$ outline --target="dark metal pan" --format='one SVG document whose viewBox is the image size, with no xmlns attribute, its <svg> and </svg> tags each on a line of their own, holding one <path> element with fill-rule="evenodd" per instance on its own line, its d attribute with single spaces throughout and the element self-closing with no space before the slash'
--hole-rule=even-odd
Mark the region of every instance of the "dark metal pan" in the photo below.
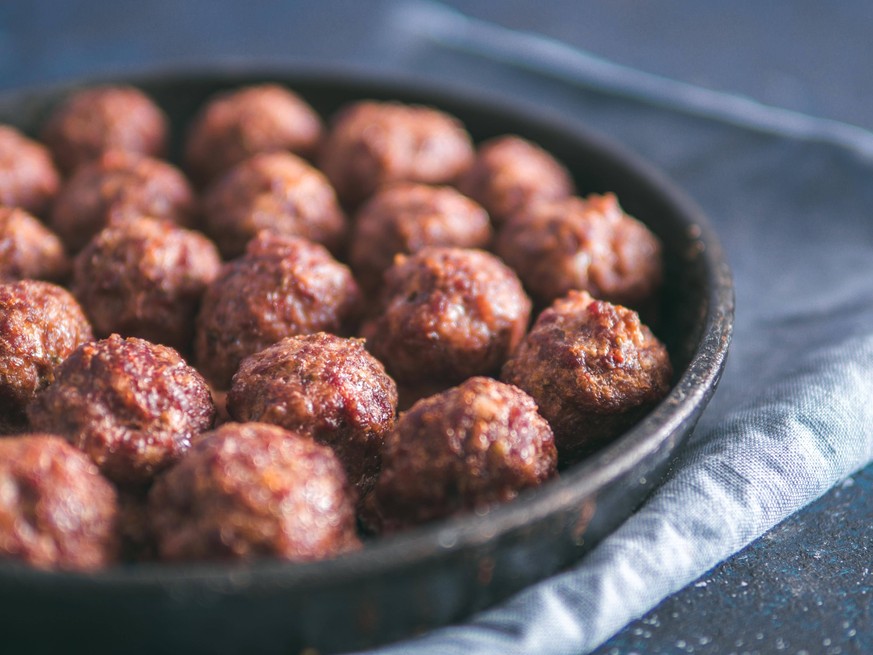
<svg viewBox="0 0 873 655">
<path fill-rule="evenodd" d="M 279 69 L 248 72 L 218 70 L 144 76 L 127 80 L 148 92 L 169 112 L 177 145 L 193 112 L 207 96 L 221 89 L 264 80 L 283 82 L 301 94 L 326 116 L 348 101 L 364 98 L 396 99 L 433 105 L 461 117 L 476 140 L 514 132 L 541 144 L 569 166 L 581 192 L 615 191 L 626 210 L 649 225 L 665 243 L 667 274 L 656 333 L 668 344 L 676 373 L 675 385 L 668 397 L 636 426 L 613 443 L 566 470 L 559 479 L 490 512 L 444 520 L 400 535 L 374 540 L 362 551 L 333 560 L 299 565 L 264 560 L 244 565 L 213 564 L 121 566 L 91 575 L 39 572 L 9 563 L 0 563 L 0 651 L 7 653 L 78 652 L 297 653 L 309 646 L 323 653 L 370 646 L 461 619 L 567 566 L 623 522 L 662 478 L 677 447 L 691 431 L 716 388 L 727 355 L 733 318 L 733 292 L 730 271 L 713 230 L 699 209 L 655 169 L 621 147 L 589 131 L 582 123 L 506 97 L 487 97 L 403 79 L 309 69 Z M 53 103 L 78 85 L 12 92 L 0 98 L 0 120 L 35 133 Z"/>
</svg>

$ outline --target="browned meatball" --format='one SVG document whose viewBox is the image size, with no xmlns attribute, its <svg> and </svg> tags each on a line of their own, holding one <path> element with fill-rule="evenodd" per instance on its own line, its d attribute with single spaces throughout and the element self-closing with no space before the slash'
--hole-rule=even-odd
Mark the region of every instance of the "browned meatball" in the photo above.
<svg viewBox="0 0 873 655">
<path fill-rule="evenodd" d="M 113 224 L 101 231 L 75 259 L 72 290 L 86 311 L 99 338 L 115 332 L 128 336 L 136 336 L 187 352 L 190 348 L 194 329 L 193 323 L 204 291 L 217 275 L 222 263 L 214 244 L 201 234 L 180 228 L 171 223 L 147 218 L 140 218 Z"/>
<path fill-rule="evenodd" d="M 335 252 L 343 245 L 346 229 L 346 219 L 337 202 L 334 191 L 323 174 L 301 159 L 289 153 L 266 153 L 253 156 L 234 167 L 211 186 L 204 197 L 204 212 L 205 228 L 226 258 L 236 257 L 243 252 L 248 241 L 264 229 L 283 235 L 300 236 L 322 244 Z"/>
<path fill-rule="evenodd" d="M 87 456 L 56 436 L 35 434 L 0 440 L 0 559 L 15 559 L 42 569 L 96 570 L 111 563 L 117 555 L 116 518 L 117 512 L 116 495 L 110 483 L 102 477 Z"/>
<path fill-rule="evenodd" d="M 478 149 L 474 163 L 459 181 L 459 189 L 480 203 L 488 211 L 495 224 L 501 224 L 520 210 L 542 201 L 563 199 L 573 194 L 574 186 L 567 169 L 542 148 L 517 136 L 509 135 L 492 139 L 482 144 Z"/>
<path fill-rule="evenodd" d="M 449 187 L 433 187 L 421 184 L 401 183 L 378 192 L 361 209 L 355 218 L 350 254 L 350 262 L 362 286 L 372 292 L 381 285 L 383 273 L 392 265 L 396 254 L 410 254 L 428 246 L 448 246 L 472 248 L 484 248 L 491 244 L 492 234 L 487 213 L 476 203 Z"/>
<path fill-rule="evenodd" d="M 652 299 L 660 285 L 663 274 L 660 242 L 643 224 L 623 212 L 613 193 L 539 204 L 516 215 L 499 230 L 495 250 L 518 274 L 533 297 L 544 306 L 574 289 L 586 291 L 599 298 L 640 308 Z"/>
<path fill-rule="evenodd" d="M 418 402 L 400 417 L 383 450 L 383 468 L 373 492 L 364 502 L 363 519 L 373 529 L 390 532 L 439 518 L 512 500 L 523 490 L 540 485 L 556 473 L 557 456 L 553 435 L 548 423 L 538 414 L 535 402 L 518 388 L 485 377 L 473 377 L 459 386 Z"/>
<path fill-rule="evenodd" d="M 193 178 L 202 184 L 254 154 L 261 152 L 289 151 L 307 158 L 314 156 L 322 133 L 322 123 L 315 111 L 298 95 L 276 84 L 263 84 L 222 93 L 210 98 L 192 122 L 185 146 L 186 165 Z"/>
<path fill-rule="evenodd" d="M 260 556 L 271 556 L 294 561 L 309 561 L 328 558 L 361 546 L 356 534 L 354 495 L 341 465 L 331 450 L 301 435 L 264 423 L 229 423 L 204 436 L 178 465 L 158 478 L 150 493 L 150 510 L 160 556 L 168 560 L 217 559 L 247 559 Z"/>
<path fill-rule="evenodd" d="M 189 449 L 194 438 L 212 427 L 216 411 L 207 385 L 199 373 L 185 363 L 175 350 L 136 338 L 123 339 L 116 334 L 107 339 L 82 345 L 56 369 L 56 380 L 28 406 L 28 416 L 34 429 L 62 435 L 89 455 L 99 467 L 102 473 L 118 484 L 131 487 L 148 483 L 158 471 L 174 463 Z"/>
<path fill-rule="evenodd" d="M 53 208 L 51 224 L 71 251 L 77 252 L 98 232 L 112 222 L 147 216 L 168 220 L 183 226 L 191 226 L 195 223 L 196 203 L 192 190 L 181 172 L 166 162 L 134 154 L 112 151 L 78 169 L 63 187 Z"/>
<path fill-rule="evenodd" d="M 64 289 L 46 282 L 23 280 L 0 285 L 0 413 L 14 423 L 23 421 L 25 407 L 37 393 L 55 380 L 57 366 L 62 362 L 81 344 L 93 338 L 91 327 L 75 298 Z"/>
<path fill-rule="evenodd" d="M 67 278 L 70 268 L 70 262 L 58 237 L 24 209 L 0 207 L 0 281 L 6 281 L 22 279 L 41 279 L 60 283 Z"/>
<path fill-rule="evenodd" d="M 668 393 L 673 369 L 665 348 L 632 310 L 594 299 L 586 292 L 571 292 L 542 313 L 514 356 L 504 364 L 501 379 L 525 389 L 536 401 L 540 412 L 551 424 L 561 456 L 573 458 L 586 453 L 614 437 L 637 421 Z"/>
<path fill-rule="evenodd" d="M 361 309 L 361 293 L 348 268 L 334 260 L 325 248 L 304 239 L 263 232 L 248 244 L 245 256 L 224 265 L 218 277 L 206 290 L 196 324 L 195 359 L 199 367 L 216 388 L 226 389 L 243 358 L 259 351 L 289 336 L 316 332 L 351 333 Z"/>
<path fill-rule="evenodd" d="M 227 402 L 230 415 L 238 421 L 260 421 L 277 425 L 309 437 L 332 448 L 344 466 L 350 481 L 363 493 L 371 487 L 380 466 L 380 452 L 385 436 L 393 427 L 397 404 L 396 383 L 386 374 L 383 365 L 366 351 L 362 340 L 341 338 L 324 332 L 288 338 L 244 360 L 234 378 Z"/>
<path fill-rule="evenodd" d="M 130 86 L 100 86 L 83 90 L 70 95 L 55 109 L 44 126 L 42 133 L 42 139 L 50 149 L 59 168 L 67 174 L 85 162 L 98 158 L 105 152 L 116 150 L 158 157 L 163 155 L 166 149 L 168 129 L 166 117 L 157 105 L 141 91 Z"/>
<path fill-rule="evenodd" d="M 425 248 L 410 256 L 400 256 L 385 276 L 384 307 L 382 314 L 367 322 L 362 330 L 369 349 L 385 364 L 388 371 L 400 382 L 407 384 L 434 382 L 454 384 L 474 375 L 495 373 L 524 336 L 530 315 L 531 304 L 515 274 L 494 256 L 483 251 L 451 248 Z"/>
<path fill-rule="evenodd" d="M 15 129 L 5 125 L 0 125 L 0 206 L 19 207 L 39 216 L 45 216 L 58 190 L 60 180 L 48 150 L 40 144 L 27 138 Z"/>
<path fill-rule="evenodd" d="M 433 108 L 389 102 L 361 101 L 348 106 L 335 116 L 319 157 L 320 166 L 335 187 L 340 198 L 347 206 L 355 207 L 385 184 L 402 181 L 442 184 L 455 182 L 473 161 L 473 147 L 469 135 L 457 119 Z"/>
</svg>

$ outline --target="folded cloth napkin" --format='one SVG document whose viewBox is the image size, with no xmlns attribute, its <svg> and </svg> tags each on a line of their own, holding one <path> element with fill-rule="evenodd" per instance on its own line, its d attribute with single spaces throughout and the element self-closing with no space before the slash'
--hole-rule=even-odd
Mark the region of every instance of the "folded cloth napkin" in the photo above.
<svg viewBox="0 0 873 655">
<path fill-rule="evenodd" d="M 436 3 L 414 2 L 397 4 L 391 31 L 405 35 L 403 67 L 430 78 L 451 77 L 452 81 L 530 99 L 616 138 L 660 166 L 698 201 L 713 220 L 734 268 L 737 302 L 734 342 L 721 387 L 666 481 L 635 515 L 574 567 L 461 624 L 372 652 L 428 654 L 467 653 L 587 653 L 623 627 L 873 459 L 873 219 L 873 134 L 856 127 L 810 117 L 622 68 L 542 37 L 516 32 L 467 18 Z"/>
</svg>

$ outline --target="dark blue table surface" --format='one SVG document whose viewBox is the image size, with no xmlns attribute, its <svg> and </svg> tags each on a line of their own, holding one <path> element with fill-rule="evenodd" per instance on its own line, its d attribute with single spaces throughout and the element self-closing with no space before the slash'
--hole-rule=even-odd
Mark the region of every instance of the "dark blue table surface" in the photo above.
<svg viewBox="0 0 873 655">
<path fill-rule="evenodd" d="M 857 0 L 835 3 L 800 0 L 764 3 L 748 0 L 707 4 L 692 0 L 621 0 L 530 2 L 526 0 L 476 1 L 447 1 L 468 14 L 504 25 L 549 35 L 622 64 L 707 87 L 746 95 L 766 103 L 873 129 L 873 4 Z M 873 653 L 873 466 L 856 474 L 618 634 L 597 651 L 598 655 L 634 653 L 829 653 Z M 319 61 L 383 67 L 393 53 L 383 25 L 389 1 L 233 2 L 226 0 L 137 2 L 85 0 L 50 1 L 6 0 L 0 4 L 0 91 L 87 75 L 223 60 Z"/>
</svg>

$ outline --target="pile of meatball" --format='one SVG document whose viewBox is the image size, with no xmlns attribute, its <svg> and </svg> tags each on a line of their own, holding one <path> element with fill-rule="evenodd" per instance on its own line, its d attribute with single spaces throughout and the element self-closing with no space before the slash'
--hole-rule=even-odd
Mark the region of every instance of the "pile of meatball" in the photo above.
<svg viewBox="0 0 873 655">
<path fill-rule="evenodd" d="M 466 512 L 481 513 L 555 477 L 558 469 L 614 439 L 658 403 L 669 390 L 672 373 L 667 351 L 638 315 L 656 305 L 663 269 L 660 241 L 609 193 L 580 197 L 566 168 L 544 149 L 516 135 L 503 135 L 475 145 L 459 120 L 431 107 L 365 100 L 343 107 L 326 123 L 299 95 L 277 84 L 229 90 L 208 99 L 187 127 L 180 168 L 168 162 L 168 117 L 143 91 L 125 86 L 97 86 L 71 94 L 56 106 L 36 139 L 0 125 L 0 557 L 47 569 L 92 570 L 131 561 L 230 560 L 269 556 L 302 563 L 360 549 L 367 539 Z"/>
</svg>

